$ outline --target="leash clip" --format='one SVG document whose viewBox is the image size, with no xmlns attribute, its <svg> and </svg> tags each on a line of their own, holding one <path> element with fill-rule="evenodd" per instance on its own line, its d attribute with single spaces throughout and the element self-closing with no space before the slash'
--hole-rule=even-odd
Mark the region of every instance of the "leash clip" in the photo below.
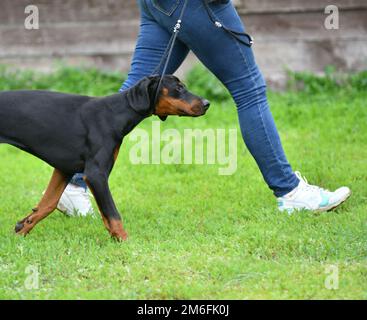
<svg viewBox="0 0 367 320">
<path fill-rule="evenodd" d="M 215 20 L 215 25 L 216 27 L 221 28 L 223 26 L 220 22 L 216 21 Z"/>
<path fill-rule="evenodd" d="M 178 20 L 175 26 L 173 31 L 175 32 L 173 33 L 177 33 L 181 27 L 181 25 L 182 21 L 180 20 Z"/>
</svg>

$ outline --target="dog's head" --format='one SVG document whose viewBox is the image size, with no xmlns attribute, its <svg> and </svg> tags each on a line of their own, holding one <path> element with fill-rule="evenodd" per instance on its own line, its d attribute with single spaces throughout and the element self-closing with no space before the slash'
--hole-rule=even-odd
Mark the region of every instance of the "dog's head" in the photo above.
<svg viewBox="0 0 367 320">
<path fill-rule="evenodd" d="M 182 82 L 177 77 L 170 75 L 165 75 L 162 80 L 158 95 L 157 91 L 161 78 L 160 76 L 155 76 L 147 77 L 140 81 L 134 88 L 130 89 L 127 93 L 130 104 L 135 111 L 141 114 L 146 115 L 154 114 L 160 117 L 161 120 L 166 120 L 167 116 L 172 115 L 197 117 L 205 114 L 210 105 L 209 101 L 206 100 L 189 92 Z"/>
</svg>

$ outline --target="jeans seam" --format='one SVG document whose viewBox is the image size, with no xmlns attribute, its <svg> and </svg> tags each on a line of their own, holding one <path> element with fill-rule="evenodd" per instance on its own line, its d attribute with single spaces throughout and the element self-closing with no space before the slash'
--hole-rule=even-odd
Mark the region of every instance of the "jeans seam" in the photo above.
<svg viewBox="0 0 367 320">
<path fill-rule="evenodd" d="M 144 7 L 145 11 L 148 11 L 148 7 L 146 3 L 146 0 L 142 0 L 142 6 Z"/>
<path fill-rule="evenodd" d="M 226 3 L 222 3 L 216 4 L 216 5 L 220 6 L 219 10 L 215 13 L 221 12 L 229 6 L 231 5 L 231 1 L 230 1 Z M 209 8 L 213 15 L 217 18 L 216 15 L 213 10 L 212 6 L 215 5 L 215 3 L 208 3 Z"/>
<path fill-rule="evenodd" d="M 143 18 L 143 14 L 147 15 L 150 19 L 148 20 L 155 21 L 153 14 L 148 5 L 146 1 L 148 0 L 142 0 L 144 8 L 144 12 L 142 9 L 141 15 L 141 19 Z"/>
<path fill-rule="evenodd" d="M 162 13 L 168 16 L 171 16 L 173 13 L 178 7 L 180 3 L 180 0 L 175 0 L 176 2 L 176 4 L 171 7 L 173 8 L 169 11 L 164 10 L 156 1 L 157 0 L 152 0 L 153 7 L 155 8 Z"/>
</svg>

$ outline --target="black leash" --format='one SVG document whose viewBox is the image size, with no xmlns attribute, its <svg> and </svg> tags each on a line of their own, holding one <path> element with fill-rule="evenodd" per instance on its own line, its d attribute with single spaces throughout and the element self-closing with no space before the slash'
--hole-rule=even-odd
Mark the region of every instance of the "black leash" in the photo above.
<svg viewBox="0 0 367 320">
<path fill-rule="evenodd" d="M 166 73 L 168 66 L 173 50 L 179 31 L 180 32 L 182 20 L 189 0 L 185 0 L 184 4 L 182 8 L 181 13 L 174 27 L 172 36 L 171 37 L 165 52 L 158 66 L 154 71 L 153 74 L 155 74 L 158 72 L 162 65 L 164 60 L 166 60 L 162 71 L 160 80 L 157 88 L 155 97 L 154 101 L 154 105 L 155 107 L 158 100 L 158 99 L 163 79 L 163 77 Z"/>
<path fill-rule="evenodd" d="M 211 20 L 215 25 L 216 27 L 221 28 L 229 34 L 238 41 L 243 44 L 249 47 L 251 47 L 254 42 L 254 41 L 253 37 L 248 34 L 244 32 L 239 32 L 231 29 L 225 26 L 224 24 L 217 20 L 210 8 L 209 5 L 208 1 L 204 0 L 204 6 Z M 247 38 L 247 42 L 240 37 L 243 36 Z"/>
<path fill-rule="evenodd" d="M 162 66 L 165 60 L 165 63 L 162 71 L 161 76 L 156 92 L 154 102 L 155 107 L 158 99 L 163 79 L 163 77 L 166 73 L 176 40 L 181 28 L 182 20 L 189 0 L 185 0 L 184 4 L 181 11 L 179 18 L 174 26 L 173 33 L 168 43 L 167 47 L 157 68 L 153 71 L 152 75 L 157 75 Z M 221 28 L 241 43 L 249 47 L 251 47 L 254 42 L 254 40 L 249 34 L 242 32 L 235 31 L 228 28 L 222 23 L 217 20 L 210 8 L 207 0 L 203 0 L 205 8 L 211 21 L 214 23 L 216 27 Z M 243 40 L 241 37 L 245 36 L 247 39 L 247 41 Z"/>
</svg>

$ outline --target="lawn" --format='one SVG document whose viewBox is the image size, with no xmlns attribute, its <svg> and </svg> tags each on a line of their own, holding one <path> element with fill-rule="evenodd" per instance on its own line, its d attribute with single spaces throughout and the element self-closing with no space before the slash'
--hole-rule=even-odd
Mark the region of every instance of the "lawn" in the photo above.
<svg viewBox="0 0 367 320">
<path fill-rule="evenodd" d="M 69 218 L 57 211 L 43 221 L 25 238 L 16 236 L 13 231 L 15 222 L 29 212 L 38 201 L 53 169 L 32 156 L 7 145 L 0 146 L 0 299 L 367 299 L 367 90 L 331 89 L 281 93 L 269 93 L 270 104 L 288 157 L 294 169 L 302 172 L 310 182 L 331 189 L 347 184 L 352 190 L 352 197 L 336 211 L 320 214 L 305 212 L 289 215 L 277 211 L 275 198 L 264 183 L 255 163 L 243 144 L 238 130 L 238 169 L 233 175 L 218 175 L 219 165 L 132 165 L 129 160 L 129 151 L 133 144 L 127 137 L 110 180 L 111 189 L 130 237 L 127 242 L 119 243 L 112 240 L 105 230 L 100 217 Z M 87 80 L 76 71 L 62 71 L 46 81 L 31 73 L 11 75 L 3 70 L 0 79 L 0 90 L 19 88 L 43 88 L 100 95 L 116 92 L 120 83 L 118 74 L 101 76 L 97 72 Z M 214 100 L 207 116 L 199 118 L 170 118 L 161 125 L 161 130 L 176 128 L 181 132 L 186 128 L 237 129 L 237 118 L 233 102 L 225 100 Z M 34 270 L 38 270 L 38 286 L 29 287 L 29 278 Z M 153 119 L 144 120 L 138 127 L 150 131 Z"/>
</svg>

